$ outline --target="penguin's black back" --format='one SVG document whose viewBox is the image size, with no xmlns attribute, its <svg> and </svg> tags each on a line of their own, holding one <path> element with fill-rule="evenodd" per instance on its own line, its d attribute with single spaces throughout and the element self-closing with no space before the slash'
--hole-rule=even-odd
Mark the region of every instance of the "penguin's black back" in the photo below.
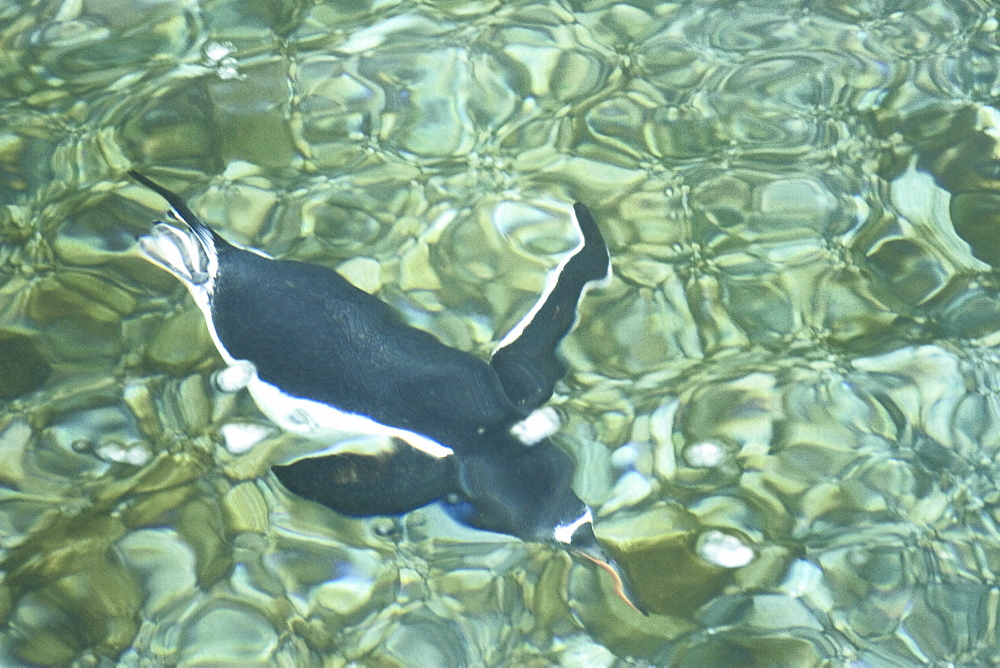
<svg viewBox="0 0 1000 668">
<path fill-rule="evenodd" d="M 333 270 L 323 266 L 287 260 L 273 260 L 225 243 L 216 245 L 219 264 L 211 312 L 218 337 L 233 358 L 253 361 L 259 377 L 289 394 L 333 405 L 344 411 L 365 415 L 385 425 L 421 432 L 449 447 L 481 438 L 482 434 L 510 425 L 524 416 L 506 395 L 493 369 L 483 360 L 465 352 L 445 346 L 431 334 L 408 325 L 388 305 L 352 285 Z"/>
</svg>

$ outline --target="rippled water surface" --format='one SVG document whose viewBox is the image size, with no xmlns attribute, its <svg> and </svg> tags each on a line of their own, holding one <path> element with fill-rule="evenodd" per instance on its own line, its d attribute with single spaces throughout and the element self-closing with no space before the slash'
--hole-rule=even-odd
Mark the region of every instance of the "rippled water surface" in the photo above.
<svg viewBox="0 0 1000 668">
<path fill-rule="evenodd" d="M 756 2 L 245 2 L 238 0 L 37 1 L 0 3 L 0 616 L 0 663 L 111 665 L 276 663 L 282 665 L 826 665 L 988 664 L 999 655 L 1000 492 L 1000 285 L 992 266 L 1000 266 L 1000 15 L 988 0 Z M 182 193 L 194 210 L 234 242 L 333 267 L 447 343 L 485 355 L 532 304 L 549 270 L 574 242 L 565 214 L 576 199 L 589 204 L 611 244 L 615 279 L 583 300 L 580 325 L 561 347 L 571 369 L 552 402 L 565 419 L 559 442 L 577 461 L 575 488 L 597 511 L 597 533 L 625 566 L 652 615 L 642 618 L 616 599 L 609 581 L 560 550 L 461 529 L 433 507 L 396 519 L 354 520 L 286 495 L 268 467 L 309 448 L 272 427 L 243 392 L 221 393 L 211 378 L 221 365 L 197 309 L 176 280 L 139 257 L 134 242 L 163 211 L 163 201 L 124 177 L 134 167 Z"/>
</svg>

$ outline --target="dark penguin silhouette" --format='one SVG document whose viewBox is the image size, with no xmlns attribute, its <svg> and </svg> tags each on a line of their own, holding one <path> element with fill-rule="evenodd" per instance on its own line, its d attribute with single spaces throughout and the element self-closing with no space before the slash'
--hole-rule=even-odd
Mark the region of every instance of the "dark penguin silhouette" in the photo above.
<svg viewBox="0 0 1000 668">
<path fill-rule="evenodd" d="M 225 383 L 248 389 L 262 411 L 285 429 L 333 444 L 354 433 L 383 435 L 392 446 L 378 452 L 337 452 L 273 467 L 274 474 L 289 491 L 350 516 L 395 515 L 441 499 L 453 517 L 472 527 L 562 545 L 610 572 L 620 597 L 637 610 L 616 565 L 604 554 L 593 533 L 591 510 L 571 491 L 572 461 L 547 438 L 556 425 L 551 409 L 542 408 L 565 371 L 554 350 L 575 322 L 577 305 L 587 285 L 610 277 L 609 251 L 587 207 L 578 203 L 571 209 L 581 240 L 553 272 L 537 304 L 500 343 L 489 362 L 445 345 L 429 333 L 406 324 L 391 307 L 358 288 L 331 269 L 314 264 L 277 259 L 231 244 L 197 218 L 177 195 L 134 171 L 129 175 L 164 198 L 177 225 L 158 223 L 139 243 L 145 256 L 183 281 L 203 312 L 213 341 L 229 366 Z"/>
</svg>

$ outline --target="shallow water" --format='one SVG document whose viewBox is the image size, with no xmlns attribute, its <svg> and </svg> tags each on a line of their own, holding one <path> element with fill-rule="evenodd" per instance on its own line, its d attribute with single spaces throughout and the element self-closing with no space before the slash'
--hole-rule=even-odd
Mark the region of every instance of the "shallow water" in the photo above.
<svg viewBox="0 0 1000 668">
<path fill-rule="evenodd" d="M 296 2 L 44 1 L 0 4 L 0 479 L 0 663 L 58 665 L 274 663 L 281 665 L 826 665 L 988 664 L 999 656 L 1000 466 L 998 247 L 992 227 L 1000 215 L 1000 17 L 992 2 L 463 2 Z M 485 354 L 533 303 L 548 270 L 573 243 L 565 213 L 575 199 L 589 204 L 612 246 L 615 280 L 583 301 L 580 325 L 561 347 L 571 369 L 553 402 L 565 419 L 559 443 L 577 460 L 576 491 L 597 510 L 597 531 L 629 571 L 652 616 L 643 619 L 615 599 L 610 582 L 558 550 L 461 529 L 432 507 L 398 519 L 352 520 L 286 495 L 267 472 L 269 465 L 311 447 L 275 431 L 243 393 L 223 394 L 211 378 L 221 366 L 196 308 L 177 281 L 137 256 L 134 244 L 164 203 L 123 176 L 138 168 L 182 193 L 198 213 L 230 239 L 279 255 L 331 265 L 451 345 Z"/>
</svg>

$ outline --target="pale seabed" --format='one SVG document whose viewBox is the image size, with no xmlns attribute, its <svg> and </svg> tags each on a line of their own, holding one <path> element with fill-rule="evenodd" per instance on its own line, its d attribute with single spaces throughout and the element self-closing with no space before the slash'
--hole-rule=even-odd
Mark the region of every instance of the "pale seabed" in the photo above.
<svg viewBox="0 0 1000 668">
<path fill-rule="evenodd" d="M 207 665 L 272 662 L 281 665 L 986 665 L 999 658 L 1000 301 L 994 224 L 1000 224 L 1000 14 L 991 1 L 646 2 L 308 2 L 43 0 L 0 5 L 0 665 Z M 311 447 L 276 432 L 244 394 L 220 392 L 211 375 L 222 367 L 197 310 L 178 281 L 138 257 L 134 244 L 165 204 L 123 174 L 138 167 L 188 198 L 194 210 L 236 243 L 332 266 L 450 344 L 485 355 L 532 304 L 549 270 L 573 244 L 567 214 L 573 200 L 590 205 L 611 246 L 616 278 L 583 302 L 580 325 L 561 347 L 571 369 L 552 403 L 565 419 L 559 442 L 577 461 L 576 490 L 597 512 L 597 531 L 625 565 L 653 616 L 643 618 L 622 605 L 601 575 L 550 547 L 463 530 L 432 507 L 397 519 L 351 520 L 284 494 L 268 465 Z"/>
</svg>

